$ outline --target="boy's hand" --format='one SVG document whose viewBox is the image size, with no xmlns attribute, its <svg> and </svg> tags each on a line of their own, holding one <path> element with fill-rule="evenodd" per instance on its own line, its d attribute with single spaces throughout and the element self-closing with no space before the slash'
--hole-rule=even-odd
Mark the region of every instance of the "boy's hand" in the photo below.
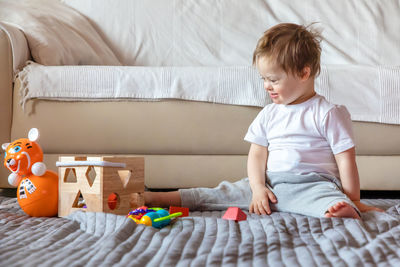
<svg viewBox="0 0 400 267">
<path fill-rule="evenodd" d="M 249 212 L 252 213 L 259 215 L 271 214 L 271 211 L 269 203 L 270 200 L 273 204 L 277 202 L 277 200 L 273 192 L 266 187 L 260 187 L 254 190 L 253 191 L 252 196 L 252 200 L 249 206 Z"/>
<path fill-rule="evenodd" d="M 354 201 L 352 202 L 356 205 L 360 212 L 376 211 L 380 212 L 384 212 L 385 211 L 381 209 L 376 207 L 367 205 L 362 203 L 363 202 L 358 201 Z"/>
</svg>

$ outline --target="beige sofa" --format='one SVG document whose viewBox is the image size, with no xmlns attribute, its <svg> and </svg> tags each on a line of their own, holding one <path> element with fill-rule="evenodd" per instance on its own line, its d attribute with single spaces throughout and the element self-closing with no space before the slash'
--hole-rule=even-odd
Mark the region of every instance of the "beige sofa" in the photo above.
<svg viewBox="0 0 400 267">
<path fill-rule="evenodd" d="M 35 127 L 39 129 L 41 136 L 39 142 L 45 153 L 45 162 L 50 169 L 56 170 L 55 163 L 59 155 L 72 154 L 87 155 L 92 154 L 145 155 L 145 177 L 146 185 L 151 188 L 178 188 L 198 186 L 214 186 L 224 179 L 234 181 L 246 176 L 246 163 L 249 146 L 243 139 L 249 125 L 261 108 L 255 107 L 180 100 L 173 99 L 169 100 L 141 102 L 131 101 L 107 102 L 57 101 L 36 99 L 28 102 L 28 111 L 23 111 L 20 104 L 19 82 L 13 78 L 16 69 L 20 69 L 29 58 L 29 49 L 27 45 L 19 46 L 20 51 L 13 52 L 9 35 L 0 29 L 0 143 L 27 136 L 29 129 Z M 367 190 L 400 190 L 400 126 L 394 125 L 354 121 L 354 127 L 362 189 Z M 4 168 L 0 168 L 0 188 L 10 187 L 7 181 L 8 171 Z M 24 34 L 17 30 L 13 38 L 24 43 Z"/>
</svg>

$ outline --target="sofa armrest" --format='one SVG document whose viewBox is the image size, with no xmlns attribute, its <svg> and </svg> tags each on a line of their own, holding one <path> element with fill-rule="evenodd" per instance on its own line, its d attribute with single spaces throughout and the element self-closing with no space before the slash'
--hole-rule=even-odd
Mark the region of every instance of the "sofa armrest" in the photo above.
<svg viewBox="0 0 400 267">
<path fill-rule="evenodd" d="M 0 126 L 0 144 L 11 141 L 10 140 L 12 112 L 12 102 L 13 70 L 12 63 L 13 65 L 11 46 L 9 39 L 5 31 L 0 28 Z M 8 171 L 3 167 L 3 164 L 0 164 L 0 188 L 9 187 L 7 180 L 7 176 Z"/>
<path fill-rule="evenodd" d="M 14 75 L 24 67 L 27 61 L 31 59 L 31 56 L 27 40 L 24 34 L 20 29 L 13 25 L 5 22 L 0 22 L 0 30 L 5 34 L 2 34 L 2 41 L 5 42 L 4 38 L 8 39 L 8 49 L 2 50 L 0 55 L 3 59 L 3 53 L 8 53 L 11 58 L 11 64 L 12 70 Z"/>
<path fill-rule="evenodd" d="M 30 55 L 27 42 L 23 33 L 17 28 L 5 23 L 0 23 L 0 145 L 6 142 L 10 142 L 12 115 L 12 111 L 13 81 L 14 75 L 23 67 L 26 61 L 30 59 Z M 9 172 L 1 163 L 0 165 L 0 188 L 10 187 L 7 180 Z"/>
</svg>

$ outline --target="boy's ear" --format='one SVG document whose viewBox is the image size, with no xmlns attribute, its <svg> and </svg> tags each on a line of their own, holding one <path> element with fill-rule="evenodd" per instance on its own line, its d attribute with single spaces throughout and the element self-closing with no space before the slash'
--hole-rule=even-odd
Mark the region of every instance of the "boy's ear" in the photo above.
<svg viewBox="0 0 400 267">
<path fill-rule="evenodd" d="M 310 76 L 311 72 L 311 68 L 308 66 L 304 67 L 303 69 L 300 77 L 302 81 L 306 81 Z"/>
</svg>

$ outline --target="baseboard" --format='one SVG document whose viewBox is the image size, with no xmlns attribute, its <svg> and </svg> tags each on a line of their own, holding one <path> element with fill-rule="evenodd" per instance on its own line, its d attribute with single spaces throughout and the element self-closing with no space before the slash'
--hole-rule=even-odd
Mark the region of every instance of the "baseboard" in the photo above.
<svg viewBox="0 0 400 267">
<path fill-rule="evenodd" d="M 0 196 L 7 197 L 16 197 L 17 195 L 17 189 L 15 188 L 3 188 L 5 189 L 0 189 Z"/>
<path fill-rule="evenodd" d="M 364 199 L 400 199 L 400 191 L 398 190 L 388 191 L 390 190 L 361 190 L 361 198 Z"/>
</svg>

